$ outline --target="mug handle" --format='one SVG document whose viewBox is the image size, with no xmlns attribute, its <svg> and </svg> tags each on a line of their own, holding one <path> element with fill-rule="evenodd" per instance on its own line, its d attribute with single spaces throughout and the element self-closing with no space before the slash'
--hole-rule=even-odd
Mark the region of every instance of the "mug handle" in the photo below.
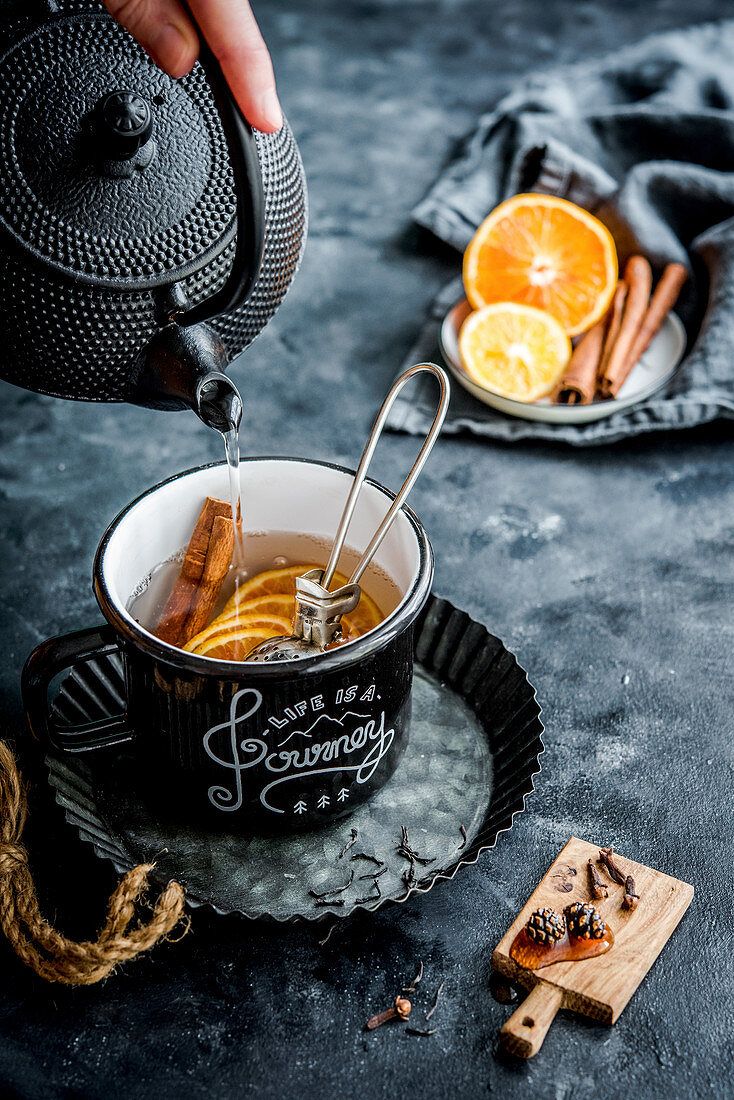
<svg viewBox="0 0 734 1100">
<path fill-rule="evenodd" d="M 67 668 L 72 668 L 82 662 L 120 652 L 116 634 L 108 623 L 48 639 L 39 645 L 29 656 L 22 672 L 21 685 L 23 701 L 32 735 L 58 751 L 76 753 L 128 742 L 133 739 L 127 713 L 75 725 L 60 725 L 52 721 L 48 700 L 49 687 L 54 677 Z"/>
</svg>

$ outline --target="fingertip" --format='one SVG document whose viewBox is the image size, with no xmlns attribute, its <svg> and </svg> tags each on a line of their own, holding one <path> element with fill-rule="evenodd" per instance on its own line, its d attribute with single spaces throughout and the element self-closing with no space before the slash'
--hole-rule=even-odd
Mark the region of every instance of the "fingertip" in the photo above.
<svg viewBox="0 0 734 1100">
<path fill-rule="evenodd" d="M 282 127 L 282 120 L 277 124 L 271 122 L 265 119 L 260 119 L 262 120 L 252 122 L 252 127 L 262 133 L 270 135 L 278 133 Z"/>
<path fill-rule="evenodd" d="M 254 125 L 264 133 L 277 133 L 283 125 L 283 114 L 275 88 L 269 88 L 260 98 L 258 105 L 258 118 L 252 121 Z"/>
<path fill-rule="evenodd" d="M 182 27 L 172 23 L 167 23 L 159 27 L 151 44 L 151 52 L 156 62 L 174 79 L 178 79 L 189 73 L 197 60 L 199 49 L 198 35 L 190 25 Z"/>
</svg>

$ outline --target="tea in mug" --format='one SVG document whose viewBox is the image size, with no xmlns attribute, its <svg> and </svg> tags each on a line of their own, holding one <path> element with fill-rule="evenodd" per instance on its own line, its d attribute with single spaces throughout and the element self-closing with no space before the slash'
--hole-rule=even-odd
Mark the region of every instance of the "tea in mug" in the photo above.
<svg viewBox="0 0 734 1100">
<path fill-rule="evenodd" d="M 229 504 L 210 500 L 205 504 L 189 547 L 157 567 L 133 594 L 127 609 L 144 628 L 161 639 L 197 655 L 220 660 L 243 661 L 256 646 L 270 638 L 291 634 L 295 612 L 295 578 L 316 567 L 324 568 L 331 549 L 328 540 L 295 532 L 277 531 L 245 533 L 240 553 L 233 558 L 232 515 Z M 353 641 L 379 625 L 399 604 L 401 595 L 393 580 L 373 561 L 361 579 L 362 594 L 358 606 L 342 618 L 342 633 L 336 645 Z M 361 555 L 358 551 L 345 546 L 339 563 L 350 573 Z M 332 588 L 347 583 L 348 575 L 336 572 Z M 229 523 L 229 538 L 224 532 Z"/>
</svg>

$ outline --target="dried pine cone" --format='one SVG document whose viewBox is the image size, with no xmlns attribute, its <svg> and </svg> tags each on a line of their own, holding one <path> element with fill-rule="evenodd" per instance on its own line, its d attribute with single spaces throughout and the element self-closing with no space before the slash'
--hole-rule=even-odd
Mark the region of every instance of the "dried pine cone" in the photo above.
<svg viewBox="0 0 734 1100">
<path fill-rule="evenodd" d="M 570 937 L 586 939 L 602 939 L 605 933 L 606 926 L 598 910 L 588 902 L 575 902 L 566 907 L 564 912 Z"/>
<path fill-rule="evenodd" d="M 544 907 L 532 913 L 526 925 L 526 931 L 529 938 L 538 944 L 550 945 L 563 938 L 566 930 L 566 924 L 563 915 L 549 907 Z"/>
</svg>

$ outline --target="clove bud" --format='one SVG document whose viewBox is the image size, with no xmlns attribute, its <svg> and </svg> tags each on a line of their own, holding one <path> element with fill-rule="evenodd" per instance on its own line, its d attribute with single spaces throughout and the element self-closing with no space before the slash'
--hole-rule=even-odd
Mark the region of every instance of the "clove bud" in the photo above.
<svg viewBox="0 0 734 1100">
<path fill-rule="evenodd" d="M 614 882 L 620 885 L 625 885 L 626 881 L 626 877 L 614 860 L 613 847 L 607 848 L 600 848 L 599 861 L 603 863 L 606 868 L 609 875 Z"/>
<path fill-rule="evenodd" d="M 397 996 L 392 1007 L 370 1018 L 365 1025 L 367 1030 L 372 1030 L 393 1019 L 406 1020 L 410 1014 L 412 1006 L 410 1001 L 406 998 Z"/>
<path fill-rule="evenodd" d="M 608 897 L 608 887 L 602 880 L 593 862 L 590 858 L 588 864 L 589 887 L 593 898 L 597 900 Z"/>
<path fill-rule="evenodd" d="M 622 908 L 626 910 L 632 910 L 636 909 L 639 901 L 639 896 L 636 891 L 636 886 L 632 875 L 627 875 L 625 882 L 625 894 L 622 903 Z"/>
</svg>

